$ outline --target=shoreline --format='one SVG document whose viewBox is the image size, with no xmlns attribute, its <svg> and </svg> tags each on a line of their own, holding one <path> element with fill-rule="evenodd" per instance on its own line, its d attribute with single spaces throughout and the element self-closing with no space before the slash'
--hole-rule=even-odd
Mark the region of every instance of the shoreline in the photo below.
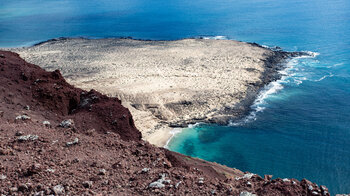
<svg viewBox="0 0 350 196">
<path fill-rule="evenodd" d="M 8 50 L 16 48 L 27 48 L 32 47 L 54 41 L 58 41 L 74 39 L 98 40 L 105 39 L 127 39 L 139 41 L 177 41 L 187 39 L 200 39 L 227 40 L 232 40 L 225 36 L 218 36 L 204 35 L 202 36 L 196 36 L 177 39 L 148 39 L 138 38 L 130 36 L 109 36 L 105 37 L 85 36 L 71 36 L 61 37 L 46 39 L 29 41 L 18 45 L 11 45 L 1 46 L 0 44 L 0 48 L 3 50 Z M 247 43 L 252 43 L 250 42 L 244 42 Z"/>
<path fill-rule="evenodd" d="M 162 147 L 166 145 L 172 137 L 171 130 L 175 128 L 186 128 L 189 124 L 204 123 L 229 124 L 230 121 L 240 119 L 249 114 L 252 105 L 260 92 L 267 84 L 280 78 L 279 70 L 283 69 L 283 64 L 289 58 L 308 54 L 304 52 L 288 52 L 266 48 L 256 43 L 248 43 L 231 40 L 193 39 L 185 39 L 173 41 L 143 41 L 126 38 L 118 39 L 58 38 L 39 43 L 29 47 L 8 49 L 20 54 L 23 58 L 48 70 L 60 69 L 64 77 L 73 85 L 88 90 L 93 88 L 110 96 L 117 96 L 132 113 L 137 127 L 143 133 L 143 138 L 151 143 Z"/>
<path fill-rule="evenodd" d="M 272 83 L 276 83 L 279 84 L 279 82 L 284 80 L 281 72 L 285 72 L 286 70 L 290 68 L 288 65 L 293 59 L 306 58 L 313 58 L 319 55 L 319 53 L 318 53 L 306 51 L 300 53 L 301 55 L 300 56 L 290 57 L 285 60 L 286 61 L 282 63 L 282 68 L 276 71 L 278 72 L 278 77 L 265 85 L 265 86 L 260 89 L 255 99 L 251 105 L 247 115 L 243 116 L 235 121 L 231 121 L 225 126 L 238 126 L 252 121 L 255 120 L 256 115 L 257 113 L 263 111 L 261 110 L 256 110 L 259 105 L 264 102 L 265 99 L 271 94 L 275 94 L 276 92 L 269 93 L 271 92 L 268 92 L 276 86 Z M 206 124 L 205 123 L 197 123 L 195 124 L 191 124 L 187 126 L 189 127 L 177 128 L 181 130 L 179 130 L 174 133 L 171 133 L 172 134 L 167 141 L 163 147 L 169 149 L 169 145 L 171 141 L 175 136 L 175 135 L 180 133 L 185 129 L 189 129 L 193 128 L 198 125 L 202 124 Z M 269 48 L 266 46 L 261 46 L 267 48 Z M 173 130 L 169 131 L 173 132 Z"/>
</svg>

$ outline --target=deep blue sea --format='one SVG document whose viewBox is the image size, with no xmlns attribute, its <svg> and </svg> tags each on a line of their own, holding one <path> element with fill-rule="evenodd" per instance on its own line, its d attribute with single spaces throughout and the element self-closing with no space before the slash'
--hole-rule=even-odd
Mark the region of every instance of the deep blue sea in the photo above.
<svg viewBox="0 0 350 196">
<path fill-rule="evenodd" d="M 272 47 L 279 46 L 288 51 L 310 51 L 318 55 L 313 58 L 299 58 L 290 60 L 281 80 L 273 83 L 264 89 L 256 102 L 252 107 L 252 113 L 241 121 L 233 122 L 228 126 L 198 125 L 175 135 L 167 146 L 172 150 L 262 175 L 271 173 L 275 177 L 304 178 L 329 187 L 332 193 L 350 193 L 350 0 L 342 0 L 199 0 L 195 1 L 181 0 L 55 0 L 0 0 L 0 47 L 28 46 L 37 42 L 58 37 L 76 37 L 81 36 L 93 38 L 130 36 L 137 39 L 171 40 L 200 36 L 224 36 L 224 38 L 252 42 Z"/>
</svg>

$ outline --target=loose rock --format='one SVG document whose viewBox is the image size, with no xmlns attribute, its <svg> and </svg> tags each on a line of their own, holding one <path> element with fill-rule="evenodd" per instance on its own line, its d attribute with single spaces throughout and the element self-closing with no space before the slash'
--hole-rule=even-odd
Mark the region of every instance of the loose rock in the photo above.
<svg viewBox="0 0 350 196">
<path fill-rule="evenodd" d="M 44 191 L 41 191 L 34 193 L 34 196 L 44 196 L 45 195 Z"/>
<path fill-rule="evenodd" d="M 26 184 L 22 184 L 18 187 L 18 191 L 24 192 L 28 190 L 29 189 L 27 185 Z"/>
<path fill-rule="evenodd" d="M 179 188 L 177 187 L 183 182 L 181 181 L 180 181 L 175 184 L 175 188 Z"/>
<path fill-rule="evenodd" d="M 69 120 L 63 120 L 59 125 L 59 127 L 67 128 L 71 128 L 74 127 L 74 121 L 71 119 L 67 119 Z"/>
<path fill-rule="evenodd" d="M 57 195 L 63 195 L 65 192 L 64 187 L 61 185 L 57 185 L 52 188 L 54 189 L 52 189 L 56 196 Z"/>
<path fill-rule="evenodd" d="M 20 131 L 16 132 L 15 136 L 22 136 L 24 133 Z"/>
<path fill-rule="evenodd" d="M 77 138 L 76 138 L 71 142 L 67 142 L 66 145 L 67 147 L 78 144 L 79 143 L 79 139 Z"/>
<path fill-rule="evenodd" d="M 314 189 L 312 185 L 308 185 L 308 189 L 311 191 Z"/>
<path fill-rule="evenodd" d="M 43 121 L 43 125 L 47 127 L 51 127 L 51 123 L 48 121 Z"/>
<path fill-rule="evenodd" d="M 104 169 L 100 169 L 98 174 L 101 175 L 106 175 L 106 170 Z"/>
<path fill-rule="evenodd" d="M 10 188 L 9 189 L 10 193 L 14 193 L 18 191 L 18 188 L 16 187 L 12 187 Z"/>
<path fill-rule="evenodd" d="M 25 173 L 23 174 L 26 176 L 31 176 L 38 173 L 42 170 L 42 168 L 40 164 L 34 164 L 28 168 L 27 169 Z"/>
<path fill-rule="evenodd" d="M 244 192 L 241 192 L 239 196 L 257 196 L 257 195 L 246 191 L 242 191 Z"/>
<path fill-rule="evenodd" d="M 55 171 L 55 169 L 50 169 L 50 168 L 46 170 L 47 172 L 54 173 Z"/>
<path fill-rule="evenodd" d="M 203 183 L 204 185 L 204 178 L 199 178 L 198 184 L 202 185 Z"/>
<path fill-rule="evenodd" d="M 30 120 L 31 118 L 29 116 L 25 115 L 20 115 L 15 118 L 17 120 Z"/>
<path fill-rule="evenodd" d="M 0 174 L 0 180 L 4 180 L 8 177 L 2 174 Z"/>
<path fill-rule="evenodd" d="M 148 173 L 150 170 L 150 168 L 143 168 L 141 171 L 141 173 Z"/>
<path fill-rule="evenodd" d="M 38 136 L 36 135 L 29 135 L 31 134 L 24 136 L 17 137 L 19 138 L 17 139 L 19 142 L 30 141 L 34 141 L 38 139 Z"/>
<path fill-rule="evenodd" d="M 242 177 L 237 177 L 234 179 L 238 180 L 245 179 L 250 179 L 255 175 L 257 174 L 249 173 L 244 174 Z"/>
<path fill-rule="evenodd" d="M 149 188 L 164 188 L 165 186 L 165 184 L 168 184 L 172 181 L 164 179 L 166 178 L 166 174 L 160 174 L 161 178 L 156 181 L 149 184 Z"/>
<path fill-rule="evenodd" d="M 86 188 L 91 188 L 93 184 L 93 182 L 91 181 L 85 181 L 81 184 Z"/>
</svg>

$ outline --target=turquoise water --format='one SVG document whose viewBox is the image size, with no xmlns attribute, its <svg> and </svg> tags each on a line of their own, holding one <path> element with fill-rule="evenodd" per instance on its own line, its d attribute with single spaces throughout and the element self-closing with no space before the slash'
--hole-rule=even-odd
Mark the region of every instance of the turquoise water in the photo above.
<svg viewBox="0 0 350 196">
<path fill-rule="evenodd" d="M 250 116 L 238 122 L 232 122 L 230 126 L 200 125 L 177 134 L 169 144 L 171 150 L 217 162 L 246 171 L 261 174 L 272 174 L 276 177 L 306 178 L 320 184 L 328 185 L 332 193 L 350 193 L 350 0 L 344 0 L 296 0 L 292 1 L 270 0 L 201 0 L 197 1 L 175 0 L 131 0 L 127 1 L 101 0 L 84 1 L 80 0 L 13 0 L 9 1 L 0 1 L 0 47 L 24 46 L 56 37 L 74 37 L 81 36 L 93 38 L 130 36 L 141 39 L 170 40 L 199 36 L 224 36 L 228 39 L 233 39 L 258 43 L 269 46 L 279 46 L 288 51 L 310 51 L 320 53 L 315 58 L 293 59 L 288 64 L 288 69 L 284 70 L 282 80 L 274 83 L 264 90 L 259 99 L 253 107 Z"/>
</svg>

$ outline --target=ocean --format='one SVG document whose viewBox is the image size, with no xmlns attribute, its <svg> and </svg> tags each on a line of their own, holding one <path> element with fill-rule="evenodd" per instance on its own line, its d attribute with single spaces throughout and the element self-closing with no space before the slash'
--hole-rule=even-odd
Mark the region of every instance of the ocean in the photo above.
<svg viewBox="0 0 350 196">
<path fill-rule="evenodd" d="M 104 0 L 12 0 L 0 2 L 0 47 L 11 47 L 28 46 L 41 41 L 59 37 L 84 37 L 93 38 L 116 37 L 132 37 L 137 39 L 170 40 L 201 36 L 210 38 L 229 39 L 258 43 L 267 47 L 278 46 L 287 51 L 309 51 L 313 58 L 296 58 L 288 60 L 285 70 L 281 71 L 282 78 L 263 89 L 252 107 L 249 115 L 226 126 L 199 124 L 177 133 L 168 144 L 168 148 L 178 152 L 216 162 L 261 175 L 270 173 L 275 177 L 300 179 L 305 178 L 328 187 L 331 193 L 350 193 L 350 0 L 293 0 L 289 1 L 273 0 L 200 0 L 196 1 L 178 0 L 132 0 L 126 1 Z"/>
</svg>

